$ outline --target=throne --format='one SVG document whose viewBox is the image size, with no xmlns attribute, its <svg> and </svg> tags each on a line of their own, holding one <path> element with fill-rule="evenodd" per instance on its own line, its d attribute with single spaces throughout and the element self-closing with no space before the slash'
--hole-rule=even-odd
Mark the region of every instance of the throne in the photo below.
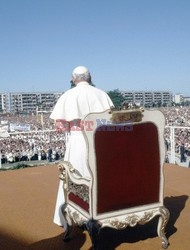
<svg viewBox="0 0 190 250">
<path fill-rule="evenodd" d="M 84 119 L 84 123 L 91 126 L 84 126 L 83 134 L 85 138 L 87 150 L 87 161 L 91 177 L 90 179 L 81 177 L 70 162 L 62 162 L 59 166 L 61 173 L 60 177 L 63 181 L 63 186 L 66 202 L 61 209 L 66 222 L 66 229 L 64 235 L 64 240 L 67 241 L 70 237 L 71 228 L 76 225 L 88 231 L 92 242 L 93 249 L 97 249 L 98 241 L 98 234 L 103 227 L 109 227 L 117 229 L 123 229 L 127 227 L 133 227 L 138 224 L 143 225 L 159 215 L 157 231 L 162 243 L 162 248 L 167 248 L 168 242 L 165 236 L 165 228 L 169 218 L 169 211 L 163 206 L 163 189 L 164 185 L 163 166 L 165 154 L 164 133 L 165 120 L 163 113 L 157 110 L 151 111 L 139 109 L 128 109 L 130 110 L 114 111 L 108 110 L 101 113 L 90 113 Z"/>
</svg>

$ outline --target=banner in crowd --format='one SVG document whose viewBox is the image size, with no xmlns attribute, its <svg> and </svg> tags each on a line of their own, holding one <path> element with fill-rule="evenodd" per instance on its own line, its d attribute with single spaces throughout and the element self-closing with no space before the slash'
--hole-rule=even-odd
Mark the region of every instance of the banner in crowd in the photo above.
<svg viewBox="0 0 190 250">
<path fill-rule="evenodd" d="M 30 131 L 30 125 L 28 124 L 22 124 L 10 123 L 10 130 L 11 132 L 18 131 Z"/>
<path fill-rule="evenodd" d="M 8 129 L 8 125 L 4 126 L 0 126 L 0 138 L 5 138 L 9 136 Z"/>
<path fill-rule="evenodd" d="M 7 125 L 8 123 L 8 121 L 6 120 L 2 120 L 1 123 L 3 125 Z"/>
</svg>

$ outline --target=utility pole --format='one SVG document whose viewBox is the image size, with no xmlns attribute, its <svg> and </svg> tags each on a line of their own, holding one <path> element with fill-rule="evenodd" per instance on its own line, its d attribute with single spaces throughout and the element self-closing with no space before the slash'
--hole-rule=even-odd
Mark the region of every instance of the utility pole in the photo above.
<svg viewBox="0 0 190 250">
<path fill-rule="evenodd" d="M 175 164 L 175 127 L 170 127 L 170 135 L 171 149 L 171 161 L 170 159 L 171 163 Z"/>
<path fill-rule="evenodd" d="M 5 138 L 9 137 L 9 133 L 2 127 L 0 127 L 0 140 L 1 138 Z M 0 168 L 2 168 L 1 159 L 1 147 L 0 150 Z"/>
</svg>

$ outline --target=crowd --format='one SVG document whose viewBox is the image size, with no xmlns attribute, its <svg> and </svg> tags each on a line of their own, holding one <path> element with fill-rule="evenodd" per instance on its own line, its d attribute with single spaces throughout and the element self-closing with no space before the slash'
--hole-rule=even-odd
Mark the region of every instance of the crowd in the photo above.
<svg viewBox="0 0 190 250">
<path fill-rule="evenodd" d="M 30 130 L 34 131 L 45 130 L 47 129 L 50 130 L 57 128 L 53 120 L 49 118 L 50 114 L 51 113 L 47 113 L 29 114 L 16 114 L 8 113 L 6 114 L 0 114 L 0 121 L 4 124 L 25 124 L 30 125 Z"/>
<path fill-rule="evenodd" d="M 50 160 L 58 160 L 64 156 L 65 148 L 65 136 L 63 132 L 56 131 L 56 125 L 49 117 L 50 114 L 46 113 L 37 115 L 32 114 L 28 115 L 14 114 L 0 114 L 0 121 L 8 124 L 12 123 L 29 124 L 30 126 L 30 130 L 36 132 L 30 133 L 12 133 L 8 138 L 0 139 L 1 159 L 2 163 L 9 163 L 22 161 L 41 160 L 49 159 Z M 186 157 L 190 155 L 190 129 L 184 127 L 190 127 L 190 107 L 168 107 L 166 108 L 161 108 L 161 110 L 164 114 L 166 119 L 166 126 L 180 126 L 185 128 L 175 129 L 175 150 L 177 154 L 181 154 L 182 151 L 181 148 L 184 147 L 183 151 Z M 170 138 L 170 128 L 166 127 L 165 132 L 165 137 L 166 147 L 169 152 L 171 147 Z M 45 130 L 55 130 L 51 131 L 42 132 Z"/>
<path fill-rule="evenodd" d="M 170 107 L 166 108 L 161 108 L 160 110 L 164 113 L 166 121 L 166 125 L 171 126 L 185 126 L 190 127 L 190 107 Z"/>
<path fill-rule="evenodd" d="M 31 133 L 11 134 L 8 138 L 0 139 L 1 156 L 1 160 L 2 164 L 5 163 L 12 163 L 16 162 L 25 161 L 39 160 L 39 161 L 48 159 L 49 161 L 62 159 L 64 157 L 65 147 L 65 138 L 64 133 L 56 131 L 50 131 L 48 132 L 35 132 Z"/>
<path fill-rule="evenodd" d="M 160 110 L 164 113 L 166 120 L 166 126 L 184 127 L 185 128 L 175 128 L 174 132 L 175 142 L 175 150 L 176 154 L 179 154 L 181 159 L 180 160 L 182 163 L 189 155 L 190 157 L 190 107 L 173 107 L 169 108 L 163 108 Z M 171 148 L 170 135 L 170 128 L 166 127 L 165 132 L 165 137 L 166 147 L 169 152 Z M 187 128 L 186 127 L 189 127 L 189 129 Z"/>
</svg>

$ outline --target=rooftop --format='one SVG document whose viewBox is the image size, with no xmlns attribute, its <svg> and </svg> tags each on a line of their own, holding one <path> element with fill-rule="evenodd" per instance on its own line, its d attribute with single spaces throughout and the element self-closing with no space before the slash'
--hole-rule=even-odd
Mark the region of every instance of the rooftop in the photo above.
<svg viewBox="0 0 190 250">
<path fill-rule="evenodd" d="M 62 242 L 63 229 L 53 223 L 53 217 L 57 192 L 58 186 L 58 169 L 54 164 L 48 166 L 34 167 L 23 169 L 0 172 L 0 212 L 0 250 L 7 250 L 12 249 L 23 250 L 27 249 L 36 250 L 48 250 L 52 249 L 61 250 L 79 249 L 86 250 L 91 248 L 91 242 L 88 233 L 76 228 L 73 233 L 73 237 L 71 241 L 67 243 Z M 166 230 L 170 245 L 168 249 L 177 250 L 189 250 L 189 239 L 190 225 L 189 220 L 190 202 L 189 198 L 190 194 L 190 188 L 189 184 L 190 176 L 190 169 L 181 167 L 174 165 L 165 164 L 164 168 L 165 178 L 164 201 L 165 205 L 170 211 L 170 219 Z M 115 249 L 146 250 L 157 250 L 161 249 L 161 241 L 157 236 L 156 230 L 157 226 L 157 218 L 145 225 L 118 231 L 111 229 L 103 229 L 100 234 L 99 242 L 102 249 L 111 250 Z"/>
</svg>

